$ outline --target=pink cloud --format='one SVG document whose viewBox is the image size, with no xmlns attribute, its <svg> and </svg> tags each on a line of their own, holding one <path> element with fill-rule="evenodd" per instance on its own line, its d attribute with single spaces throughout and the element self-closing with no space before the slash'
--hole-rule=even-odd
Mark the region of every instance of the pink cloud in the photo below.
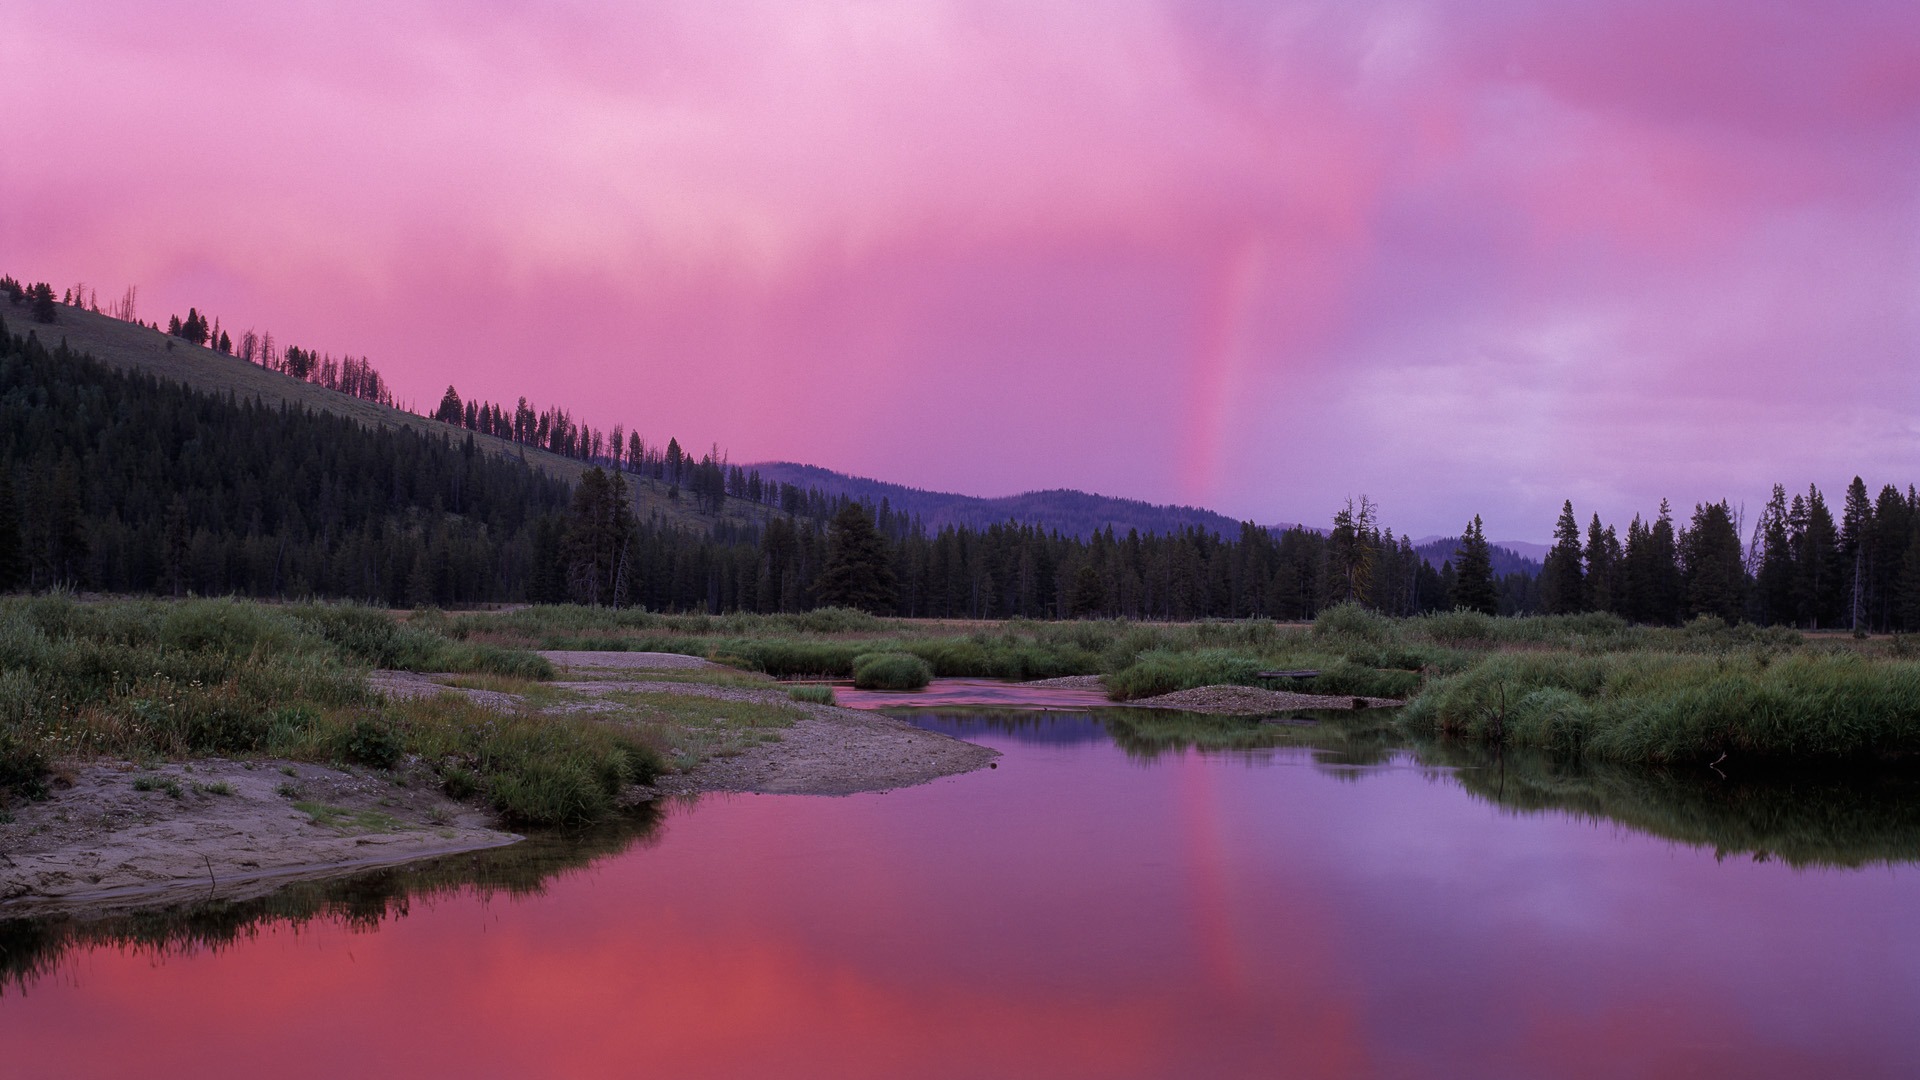
<svg viewBox="0 0 1920 1080">
<path fill-rule="evenodd" d="M 1056 485 L 1212 505 L 1250 518 L 1320 520 L 1345 494 L 1370 491 L 1403 528 L 1439 532 L 1480 511 L 1500 534 L 1541 535 L 1563 496 L 1621 518 L 1660 499 L 1760 498 L 1770 482 L 1907 481 L 1917 331 L 1915 219 L 1920 18 L 1907 4 L 1748 7 L 1715 0 L 1454 6 L 1306 3 L 920 4 L 338 4 L 244 7 L 30 1 L 0 44 L 0 90 L 13 105 L 9 160 L 0 167 L 0 261 L 9 272 L 116 289 L 137 281 L 149 316 L 193 304 L 320 348 L 370 354 L 407 396 L 428 401 L 449 381 L 469 395 L 571 403 L 587 420 L 728 447 L 736 460 L 794 458 L 911 483 L 991 494 Z"/>
</svg>

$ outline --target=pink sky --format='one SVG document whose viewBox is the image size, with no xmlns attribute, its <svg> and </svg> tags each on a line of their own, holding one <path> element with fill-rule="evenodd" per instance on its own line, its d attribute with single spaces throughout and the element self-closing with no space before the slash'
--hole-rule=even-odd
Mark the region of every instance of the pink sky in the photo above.
<svg viewBox="0 0 1920 1080">
<path fill-rule="evenodd" d="M 1543 539 L 1563 498 L 1609 519 L 1726 496 L 1756 511 L 1771 483 L 1920 482 L 1920 5 L 1689 0 L 1510 2 L 915 3 L 720 0 L 528 4 L 401 0 L 244 4 L 15 0 L 0 38 L 7 150 L 0 158 L 0 271 L 114 293 L 137 282 L 146 319 L 196 306 L 291 343 L 370 356 L 407 398 L 430 404 L 449 381 L 469 396 L 568 404 L 586 421 L 727 448 L 735 461 L 792 459 L 919 486 L 991 495 L 1053 485 L 1208 506 L 1243 518 L 1324 521 L 1346 495 L 1372 494 L 1398 529 L 1452 532 L 1477 511 L 1494 535 Z"/>
</svg>

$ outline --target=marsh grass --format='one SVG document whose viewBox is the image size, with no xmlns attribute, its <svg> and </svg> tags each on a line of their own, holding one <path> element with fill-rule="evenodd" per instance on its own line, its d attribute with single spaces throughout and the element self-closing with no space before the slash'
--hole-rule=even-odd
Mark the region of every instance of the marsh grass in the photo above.
<svg viewBox="0 0 1920 1080">
<path fill-rule="evenodd" d="M 787 692 L 794 701 L 832 706 L 837 704 L 834 688 L 830 685 L 822 683 L 791 686 Z"/>
<path fill-rule="evenodd" d="M 905 652 L 881 652 L 863 654 L 855 658 L 852 674 L 855 687 L 868 690 L 911 690 L 923 688 L 931 682 L 934 674 L 934 667 L 921 657 Z"/>
<path fill-rule="evenodd" d="M 1405 712 L 1405 720 L 1414 732 L 1536 749 L 1601 762 L 1708 763 L 1725 756 L 1734 759 L 1848 760 L 1907 757 L 1920 753 L 1920 661 L 1877 659 L 1846 651 L 1803 651 L 1778 657 L 1764 650 L 1711 653 L 1506 653 L 1493 655 L 1472 669 L 1436 680 Z"/>
<path fill-rule="evenodd" d="M 649 781 L 662 764 L 659 751 L 642 737 L 586 717 L 503 716 L 448 696 L 386 705 L 366 687 L 370 667 L 466 672 L 471 679 L 511 681 L 521 693 L 553 673 L 546 660 L 501 645 L 458 641 L 439 632 L 446 619 L 430 615 L 402 622 L 381 611 L 350 605 L 270 605 L 230 600 L 82 602 L 56 594 L 0 600 L 0 797 L 41 795 L 53 760 L 110 755 L 148 762 L 210 754 L 250 754 L 389 769 L 413 756 L 436 770 L 457 766 L 475 776 L 475 791 L 517 824 L 555 824 L 585 821 L 610 811 L 622 785 Z"/>
</svg>

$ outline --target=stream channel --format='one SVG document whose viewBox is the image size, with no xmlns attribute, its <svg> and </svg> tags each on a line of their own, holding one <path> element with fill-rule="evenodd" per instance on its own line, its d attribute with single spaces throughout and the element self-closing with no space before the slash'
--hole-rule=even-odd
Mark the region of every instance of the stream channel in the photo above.
<svg viewBox="0 0 1920 1080">
<path fill-rule="evenodd" d="M 1597 770 L 1406 742 L 1384 712 L 1267 722 L 1102 707 L 1086 692 L 939 682 L 919 695 L 842 694 L 842 700 L 1002 751 L 997 767 L 889 793 L 838 797 L 711 795 L 657 807 L 619 825 L 286 890 L 261 899 L 113 916 L 0 922 L 0 1073 L 13 1076 L 246 1075 L 1085 1077 L 1303 1076 L 1911 1076 L 1920 1074 L 1920 797 L 1912 776 L 1723 777 L 1712 771 Z"/>
</svg>

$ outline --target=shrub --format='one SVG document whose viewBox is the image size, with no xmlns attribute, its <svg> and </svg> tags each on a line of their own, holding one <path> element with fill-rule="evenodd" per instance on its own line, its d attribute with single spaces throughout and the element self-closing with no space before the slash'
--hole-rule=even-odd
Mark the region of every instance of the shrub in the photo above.
<svg viewBox="0 0 1920 1080">
<path fill-rule="evenodd" d="M 46 755 L 38 745 L 21 737 L 15 732 L 0 727 L 0 808 L 15 797 L 38 799 L 45 798 L 48 792 L 46 781 L 50 768 Z"/>
<path fill-rule="evenodd" d="M 1343 638 L 1377 644 L 1388 644 L 1398 637 L 1393 621 L 1387 617 L 1355 603 L 1348 602 L 1334 605 L 1322 611 L 1314 621 L 1312 632 L 1315 637 L 1328 638 Z"/>
<path fill-rule="evenodd" d="M 464 800 L 478 793 L 480 786 L 479 778 L 471 771 L 463 767 L 455 765 L 446 767 L 441 774 L 442 789 L 448 796 L 457 800 Z"/>
<path fill-rule="evenodd" d="M 933 679 L 933 668 L 924 659 L 909 653 L 899 652 L 864 653 L 853 660 L 853 675 L 855 687 L 862 689 L 895 690 L 909 690 L 923 688 Z"/>
<path fill-rule="evenodd" d="M 352 727 L 346 731 L 342 747 L 344 757 L 348 760 L 376 768 L 390 768 L 399 761 L 403 751 L 402 739 L 391 721 L 383 717 L 363 716 L 355 721 Z"/>
</svg>

